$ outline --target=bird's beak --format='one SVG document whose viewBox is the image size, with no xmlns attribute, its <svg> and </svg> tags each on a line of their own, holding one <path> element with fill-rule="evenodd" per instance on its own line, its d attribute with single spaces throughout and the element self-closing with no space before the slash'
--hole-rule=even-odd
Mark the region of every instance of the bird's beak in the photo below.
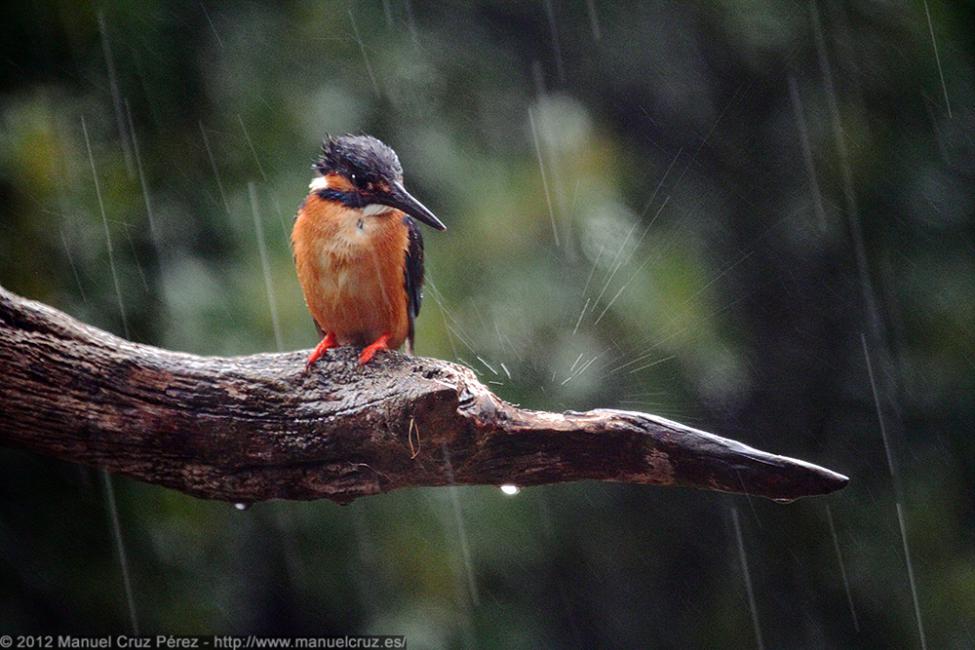
<svg viewBox="0 0 975 650">
<path fill-rule="evenodd" d="M 409 193 L 400 182 L 393 182 L 390 190 L 373 198 L 377 202 L 398 209 L 432 227 L 438 230 L 443 231 L 447 229 L 446 225 L 439 220 L 431 211 Z"/>
</svg>

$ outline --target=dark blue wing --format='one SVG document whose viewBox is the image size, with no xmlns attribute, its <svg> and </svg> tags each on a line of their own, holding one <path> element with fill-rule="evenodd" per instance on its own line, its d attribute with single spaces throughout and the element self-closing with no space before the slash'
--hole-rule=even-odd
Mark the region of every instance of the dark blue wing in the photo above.
<svg viewBox="0 0 975 650">
<path fill-rule="evenodd" d="M 408 307 L 409 328 L 407 340 L 407 350 L 412 354 L 414 339 L 414 322 L 420 311 L 422 299 L 422 289 L 424 278 L 424 252 L 422 235 L 418 226 L 410 216 L 404 216 L 404 224 L 408 227 L 409 241 L 405 263 L 405 286 L 407 295 Z"/>
</svg>

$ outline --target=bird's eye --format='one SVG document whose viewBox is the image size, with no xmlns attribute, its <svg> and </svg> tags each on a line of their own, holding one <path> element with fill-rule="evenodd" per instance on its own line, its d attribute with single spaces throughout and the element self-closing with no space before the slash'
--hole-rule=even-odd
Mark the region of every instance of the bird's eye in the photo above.
<svg viewBox="0 0 975 650">
<path fill-rule="evenodd" d="M 363 189 L 366 187 L 367 183 L 366 179 L 354 172 L 349 174 L 349 180 L 359 189 Z"/>
</svg>

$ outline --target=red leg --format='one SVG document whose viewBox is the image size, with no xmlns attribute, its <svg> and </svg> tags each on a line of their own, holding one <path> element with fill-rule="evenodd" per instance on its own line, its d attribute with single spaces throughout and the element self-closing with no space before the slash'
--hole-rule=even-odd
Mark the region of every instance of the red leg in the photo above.
<svg viewBox="0 0 975 650">
<path fill-rule="evenodd" d="M 364 348 L 359 357 L 359 365 L 365 365 L 370 361 L 379 350 L 389 349 L 388 343 L 390 336 L 389 334 L 383 334 L 374 342 L 365 348 Z"/>
<path fill-rule="evenodd" d="M 308 358 L 306 364 L 306 368 L 310 368 L 313 364 L 321 358 L 328 349 L 338 347 L 338 343 L 334 333 L 329 332 L 322 340 Z"/>
</svg>

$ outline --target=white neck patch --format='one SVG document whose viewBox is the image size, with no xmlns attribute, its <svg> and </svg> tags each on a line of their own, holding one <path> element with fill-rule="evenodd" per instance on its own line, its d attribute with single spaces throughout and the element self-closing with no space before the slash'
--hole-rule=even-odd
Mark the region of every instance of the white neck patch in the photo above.
<svg viewBox="0 0 975 650">
<path fill-rule="evenodd" d="M 318 176 L 313 178 L 309 185 L 309 191 L 318 191 L 328 189 L 329 183 L 327 176 Z"/>
</svg>

